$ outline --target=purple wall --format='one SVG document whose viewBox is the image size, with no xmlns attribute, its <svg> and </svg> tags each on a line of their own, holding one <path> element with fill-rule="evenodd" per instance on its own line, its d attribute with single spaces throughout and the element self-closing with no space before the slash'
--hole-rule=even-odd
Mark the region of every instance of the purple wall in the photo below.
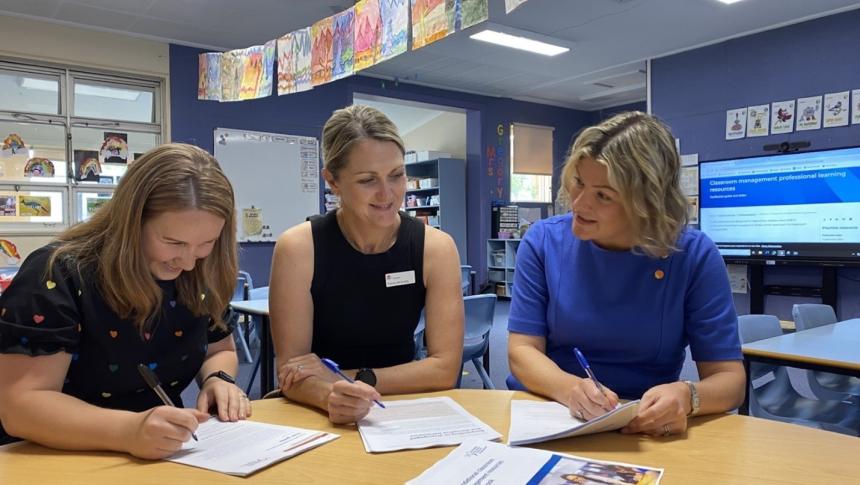
<svg viewBox="0 0 860 485">
<path fill-rule="evenodd" d="M 509 159 L 508 126 L 513 122 L 553 126 L 555 130 L 554 151 L 556 163 L 560 167 L 572 136 L 580 129 L 591 122 L 591 113 L 537 104 L 423 87 L 359 76 L 352 76 L 306 92 L 284 96 L 272 96 L 257 100 L 229 103 L 196 100 L 197 56 L 202 50 L 176 45 L 170 45 L 171 136 L 173 141 L 192 143 L 213 152 L 213 130 L 217 127 L 252 130 L 320 137 L 323 124 L 334 110 L 351 104 L 355 92 L 461 108 L 467 111 L 467 260 L 477 272 L 477 282 L 486 281 L 486 241 L 490 233 L 490 207 L 493 202 L 509 201 L 508 164 Z M 269 243 L 242 244 L 240 266 L 251 274 L 257 287 L 267 284 L 273 244 Z M 503 133 L 499 136 L 497 130 L 500 125 Z"/>
<path fill-rule="evenodd" d="M 811 141 L 813 150 L 860 145 L 860 125 L 725 141 L 725 112 L 730 109 L 860 88 L 860 66 L 856 54 L 860 49 L 860 9 L 741 38 L 652 61 L 651 82 L 653 113 L 668 123 L 680 140 L 683 153 L 698 153 L 701 161 L 763 154 L 762 145 L 787 141 Z M 839 274 L 838 314 L 842 319 L 860 317 L 860 269 L 840 269 Z M 820 283 L 820 269 L 807 267 L 782 267 L 765 269 L 765 284 L 805 285 L 812 286 Z M 820 300 L 795 297 L 768 296 L 765 311 L 790 320 L 792 303 L 815 302 Z M 735 302 L 740 313 L 749 313 L 749 301 L 746 295 L 736 295 Z"/>
</svg>

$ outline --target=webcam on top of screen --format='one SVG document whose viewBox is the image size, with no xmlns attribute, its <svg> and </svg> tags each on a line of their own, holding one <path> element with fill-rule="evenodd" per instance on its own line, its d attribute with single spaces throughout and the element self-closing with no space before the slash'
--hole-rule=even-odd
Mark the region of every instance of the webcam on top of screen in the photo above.
<svg viewBox="0 0 860 485">
<path fill-rule="evenodd" d="M 787 153 L 799 151 L 801 149 L 809 148 L 811 146 L 811 142 L 807 141 L 790 142 L 786 141 L 781 143 L 764 145 L 763 148 L 764 151 L 776 151 L 780 153 Z"/>
</svg>

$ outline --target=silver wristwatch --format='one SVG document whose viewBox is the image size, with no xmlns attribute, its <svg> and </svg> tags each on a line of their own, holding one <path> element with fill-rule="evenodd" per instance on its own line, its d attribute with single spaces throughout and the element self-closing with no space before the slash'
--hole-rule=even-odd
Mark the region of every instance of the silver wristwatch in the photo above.
<svg viewBox="0 0 860 485">
<path fill-rule="evenodd" d="M 687 416 L 695 416 L 699 413 L 700 405 L 700 401 L 697 389 L 694 383 L 686 379 L 684 382 L 688 386 L 690 393 L 690 403 L 691 409 Z"/>
</svg>

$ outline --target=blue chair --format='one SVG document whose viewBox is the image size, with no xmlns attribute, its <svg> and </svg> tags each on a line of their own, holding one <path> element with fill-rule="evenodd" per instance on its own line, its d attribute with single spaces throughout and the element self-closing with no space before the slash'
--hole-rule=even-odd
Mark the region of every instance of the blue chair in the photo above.
<svg viewBox="0 0 860 485">
<path fill-rule="evenodd" d="M 415 349 L 414 360 L 422 360 L 426 355 L 426 347 L 424 343 L 424 339 L 425 327 L 426 327 L 424 310 L 422 309 L 419 321 L 414 332 L 414 347 Z"/>
<path fill-rule="evenodd" d="M 471 361 L 481 379 L 485 389 L 496 389 L 483 365 L 482 359 L 489 349 L 489 339 L 494 317 L 494 312 L 497 296 L 492 294 L 482 294 L 464 297 L 465 324 L 463 356 L 457 387 L 461 386 L 463 366 L 466 362 Z"/>
<path fill-rule="evenodd" d="M 267 285 L 266 287 L 254 288 L 248 292 L 248 300 L 268 299 L 269 293 L 269 288 Z M 261 355 L 258 354 L 250 378 L 246 387 L 246 394 L 250 395 L 251 388 L 261 365 Z M 262 324 L 259 317 L 251 317 L 251 326 L 249 326 L 249 331 L 258 328 Z"/>
<path fill-rule="evenodd" d="M 460 265 L 461 273 L 461 284 L 462 294 L 465 296 L 473 294 L 472 293 L 471 274 L 472 266 L 470 265 Z"/>
<path fill-rule="evenodd" d="M 239 355 L 248 363 L 253 362 L 253 358 L 249 348 L 248 341 L 246 337 L 245 329 L 242 325 L 237 314 L 233 333 Z M 240 300 L 247 300 L 251 288 L 253 288 L 253 282 L 250 274 L 244 271 L 238 271 L 237 282 L 232 299 L 233 301 Z"/>
<path fill-rule="evenodd" d="M 843 400 L 850 399 L 854 396 L 860 396 L 860 379 L 843 375 L 819 371 L 805 371 L 805 377 L 811 392 L 820 400 Z M 802 331 L 837 322 L 836 314 L 831 306 L 824 304 L 794 304 L 792 310 L 792 314 L 797 331 Z"/>
<path fill-rule="evenodd" d="M 856 436 L 860 433 L 860 407 L 837 401 L 821 401 L 802 397 L 792 386 L 786 368 L 757 362 L 750 362 L 750 379 L 748 386 L 750 415 L 763 418 L 802 425 Z M 740 337 L 743 344 L 782 335 L 778 317 L 772 315 L 742 315 L 738 319 Z"/>
</svg>

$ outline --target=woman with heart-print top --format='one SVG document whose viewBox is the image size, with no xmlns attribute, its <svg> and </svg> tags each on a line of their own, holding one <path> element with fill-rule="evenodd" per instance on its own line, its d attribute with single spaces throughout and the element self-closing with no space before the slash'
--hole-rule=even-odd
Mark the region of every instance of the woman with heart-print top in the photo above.
<svg viewBox="0 0 860 485">
<path fill-rule="evenodd" d="M 233 189 L 214 158 L 199 147 L 181 144 L 167 144 L 152 150 L 131 164 L 111 200 L 88 220 L 65 230 L 54 242 L 31 253 L 0 300 L 0 442 L 16 437 L 63 449 L 124 451 L 141 458 L 163 458 L 177 451 L 213 409 L 221 420 L 239 420 L 251 415 L 250 401 L 229 377 L 238 369 L 230 319 L 223 313 L 233 292 L 237 270 Z M 141 364 L 153 372 L 176 407 L 164 406 L 137 369 Z M 183 409 L 180 393 L 196 377 L 202 388 L 195 408 Z"/>
</svg>

